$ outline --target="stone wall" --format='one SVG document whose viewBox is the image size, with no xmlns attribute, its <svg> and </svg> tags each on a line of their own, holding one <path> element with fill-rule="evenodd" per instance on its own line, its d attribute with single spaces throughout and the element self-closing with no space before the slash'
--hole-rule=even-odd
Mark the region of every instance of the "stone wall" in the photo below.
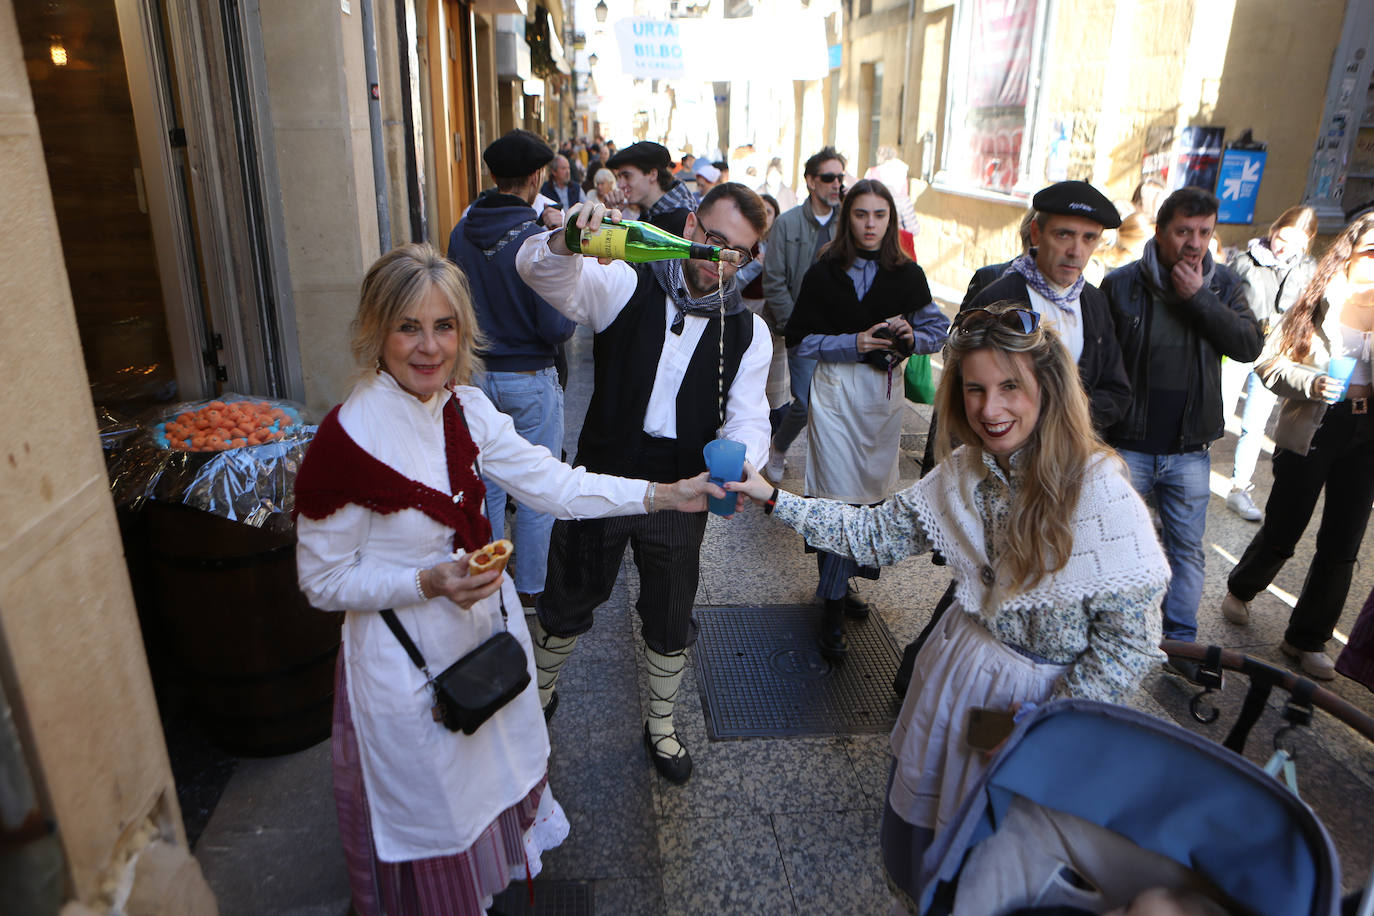
<svg viewBox="0 0 1374 916">
<path fill-rule="evenodd" d="M 380 253 L 359 3 L 346 14 L 334 0 L 303 0 L 289 3 L 265 3 L 260 6 L 277 163 L 283 204 L 286 240 L 307 403 L 314 410 L 324 411 L 345 397 L 355 370 L 349 352 L 349 325 L 355 313 L 362 275 Z M 379 15 L 391 11 L 386 4 L 377 4 Z"/>
<path fill-rule="evenodd" d="M 1045 184 L 1043 150 L 1051 120 L 1070 125 L 1067 176 L 1092 181 L 1113 199 L 1128 199 L 1139 180 L 1149 129 L 1205 125 L 1225 126 L 1228 143 L 1248 127 L 1270 150 L 1252 225 L 1218 227 L 1224 244 L 1239 244 L 1259 233 L 1285 208 L 1302 200 L 1334 48 L 1339 40 L 1345 6 L 1343 0 L 1314 0 L 1305 4 L 1267 0 L 1054 0 L 1051 9 L 1030 192 Z M 947 98 L 956 8 L 946 0 L 915 0 L 908 91 L 898 96 L 906 63 L 907 5 L 887 6 L 875 0 L 873 13 L 846 23 L 844 76 L 841 87 L 838 145 L 848 154 L 867 154 L 860 67 L 867 61 L 885 61 L 881 143 L 895 145 L 913 172 L 912 194 L 921 222 L 917 253 L 933 283 L 944 292 L 961 291 L 974 268 L 1009 257 L 1019 250 L 1016 229 L 1027 200 L 961 191 L 919 181 L 922 155 L 943 155 Z M 927 150 L 920 138 L 933 134 L 936 150 Z"/>
<path fill-rule="evenodd" d="M 187 849 L 103 462 L 43 156 L 11 0 L 0 0 L 0 183 L 5 189 L 0 232 L 0 363 L 6 367 L 7 389 L 0 401 L 0 427 L 7 431 L 0 453 L 0 672 L 44 813 L 56 823 L 64 855 L 69 896 L 96 909 L 106 910 L 123 888 L 163 890 L 140 896 L 139 913 L 171 912 L 169 899 L 188 914 L 214 913 L 214 901 Z"/>
</svg>

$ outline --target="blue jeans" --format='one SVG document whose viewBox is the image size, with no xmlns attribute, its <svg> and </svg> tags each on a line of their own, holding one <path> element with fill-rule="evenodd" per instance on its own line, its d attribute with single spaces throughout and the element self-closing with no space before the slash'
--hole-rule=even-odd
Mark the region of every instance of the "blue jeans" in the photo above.
<svg viewBox="0 0 1374 916">
<path fill-rule="evenodd" d="M 817 359 L 794 356 L 795 348 L 788 351 L 788 363 L 791 391 L 793 399 L 774 432 L 774 445 L 780 452 L 785 452 L 807 424 L 809 409 L 809 397 L 812 378 L 817 364 Z"/>
<path fill-rule="evenodd" d="M 1119 451 L 1130 469 L 1132 485 L 1142 497 L 1156 507 L 1162 524 L 1162 539 L 1172 576 L 1163 604 L 1163 629 L 1165 638 L 1194 641 L 1196 634 L 1196 616 L 1203 585 L 1205 558 L 1203 547 L 1207 508 L 1210 495 L 1210 452 L 1204 449 L 1180 454 L 1156 455 L 1124 450 Z"/>
<path fill-rule="evenodd" d="M 556 368 L 550 367 L 529 374 L 518 372 L 487 371 L 474 381 L 499 410 L 512 418 L 517 433 L 528 442 L 546 447 L 556 458 L 561 452 L 564 434 L 564 392 L 559 384 Z M 516 549 L 513 559 L 515 587 L 519 593 L 537 594 L 544 590 L 550 535 L 554 520 L 552 516 L 532 509 L 517 500 L 519 508 L 515 518 L 513 537 Z M 493 539 L 503 538 L 507 495 L 489 476 L 482 479 L 487 489 L 487 512 L 492 525 Z"/>
</svg>

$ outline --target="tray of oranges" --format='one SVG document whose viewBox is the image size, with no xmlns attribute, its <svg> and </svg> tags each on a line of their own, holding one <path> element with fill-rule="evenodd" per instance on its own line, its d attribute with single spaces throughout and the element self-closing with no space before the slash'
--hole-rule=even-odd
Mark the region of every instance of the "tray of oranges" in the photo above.
<svg viewBox="0 0 1374 916">
<path fill-rule="evenodd" d="M 282 402 L 244 398 L 224 398 L 203 403 L 183 405 L 178 412 L 154 424 L 151 431 L 153 439 L 161 448 L 189 452 L 218 452 L 273 442 L 289 436 L 303 425 L 299 409 Z"/>
</svg>

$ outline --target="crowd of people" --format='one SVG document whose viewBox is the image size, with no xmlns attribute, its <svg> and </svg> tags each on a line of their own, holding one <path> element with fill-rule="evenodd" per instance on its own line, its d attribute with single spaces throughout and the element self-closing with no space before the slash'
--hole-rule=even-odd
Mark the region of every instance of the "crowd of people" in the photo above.
<svg viewBox="0 0 1374 916">
<path fill-rule="evenodd" d="M 1374 216 L 1354 221 L 1315 263 L 1312 210 L 1292 208 L 1226 266 L 1214 251 L 1217 200 L 1203 189 L 1142 186 L 1133 203 L 1117 205 L 1086 181 L 1061 181 L 1034 194 L 1016 257 L 976 271 L 952 324 L 936 304 L 910 241 L 917 228 L 903 165 L 889 149 L 861 180 L 831 146 L 804 161 L 800 199 L 783 183 L 781 160 L 732 181 L 728 161 L 672 155 L 658 142 L 567 141 L 556 151 L 539 136 L 516 129 L 483 152 L 492 182 L 452 230 L 446 257 L 421 242 L 389 251 L 366 273 L 352 333 L 357 385 L 322 424 L 297 480 L 299 583 L 315 607 L 347 612 L 336 678 L 333 752 L 336 805 L 356 913 L 481 913 L 508 882 L 538 871 L 540 853 L 564 841 L 569 827 L 548 783 L 548 720 L 557 712 L 559 675 L 613 588 L 627 548 L 638 570 L 640 634 L 649 695 L 642 737 L 650 764 L 674 784 L 691 779 L 693 759 L 674 721 L 677 694 L 698 626 L 692 618 L 709 497 L 736 491 L 797 532 L 817 558 L 818 650 L 834 665 L 847 656 L 846 621 L 872 612 L 853 582 L 920 552 L 948 566 L 953 581 L 904 661 L 881 838 L 884 867 L 899 901 L 910 907 L 930 873 L 924 855 L 990 759 L 967 742 L 970 710 L 1001 710 L 1018 717 L 1057 697 L 1123 702 L 1166 660 L 1160 640 L 1196 637 L 1212 447 L 1244 394 L 1229 509 L 1262 525 L 1230 577 L 1220 616 L 1245 627 L 1253 598 L 1291 557 L 1324 489 L 1327 497 L 1311 568 L 1280 648 L 1308 676 L 1331 679 L 1338 669 L 1374 689 L 1374 595 L 1339 662 L 1324 650 L 1345 602 L 1374 496 L 1371 343 L 1374 332 Z M 629 217 L 728 253 L 721 261 L 596 259 L 569 249 L 564 231 Z M 915 485 L 898 489 L 904 364 L 913 355 L 943 353 L 931 438 L 935 453 Z M 574 457 L 563 456 L 566 343 L 580 324 L 593 334 L 592 395 Z M 487 673 L 501 695 L 474 698 L 450 672 L 479 666 L 513 636 L 526 670 Z M 717 437 L 744 445 L 744 473 L 722 489 L 709 482 L 702 448 Z M 1254 502 L 1251 477 L 1276 402 L 1274 482 L 1263 512 Z M 505 534 L 513 510 L 511 567 L 480 570 L 468 558 Z M 808 445 L 800 494 L 787 493 L 789 451 L 804 429 Z"/>
</svg>

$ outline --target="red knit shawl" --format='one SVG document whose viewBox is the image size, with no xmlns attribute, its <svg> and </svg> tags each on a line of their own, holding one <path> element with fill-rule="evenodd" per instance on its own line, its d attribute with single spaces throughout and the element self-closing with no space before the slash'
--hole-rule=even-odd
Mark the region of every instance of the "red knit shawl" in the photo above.
<svg viewBox="0 0 1374 916">
<path fill-rule="evenodd" d="M 443 407 L 447 468 L 454 497 L 408 478 L 368 453 L 349 436 L 338 420 L 339 407 L 335 407 L 320 424 L 300 468 L 295 485 L 295 510 L 314 520 L 323 519 L 351 502 L 383 515 L 413 507 L 454 531 L 454 549 L 475 550 L 491 541 L 491 525 L 481 510 L 485 500 L 485 487 L 475 470 L 478 448 L 472 440 L 455 394 Z"/>
</svg>

